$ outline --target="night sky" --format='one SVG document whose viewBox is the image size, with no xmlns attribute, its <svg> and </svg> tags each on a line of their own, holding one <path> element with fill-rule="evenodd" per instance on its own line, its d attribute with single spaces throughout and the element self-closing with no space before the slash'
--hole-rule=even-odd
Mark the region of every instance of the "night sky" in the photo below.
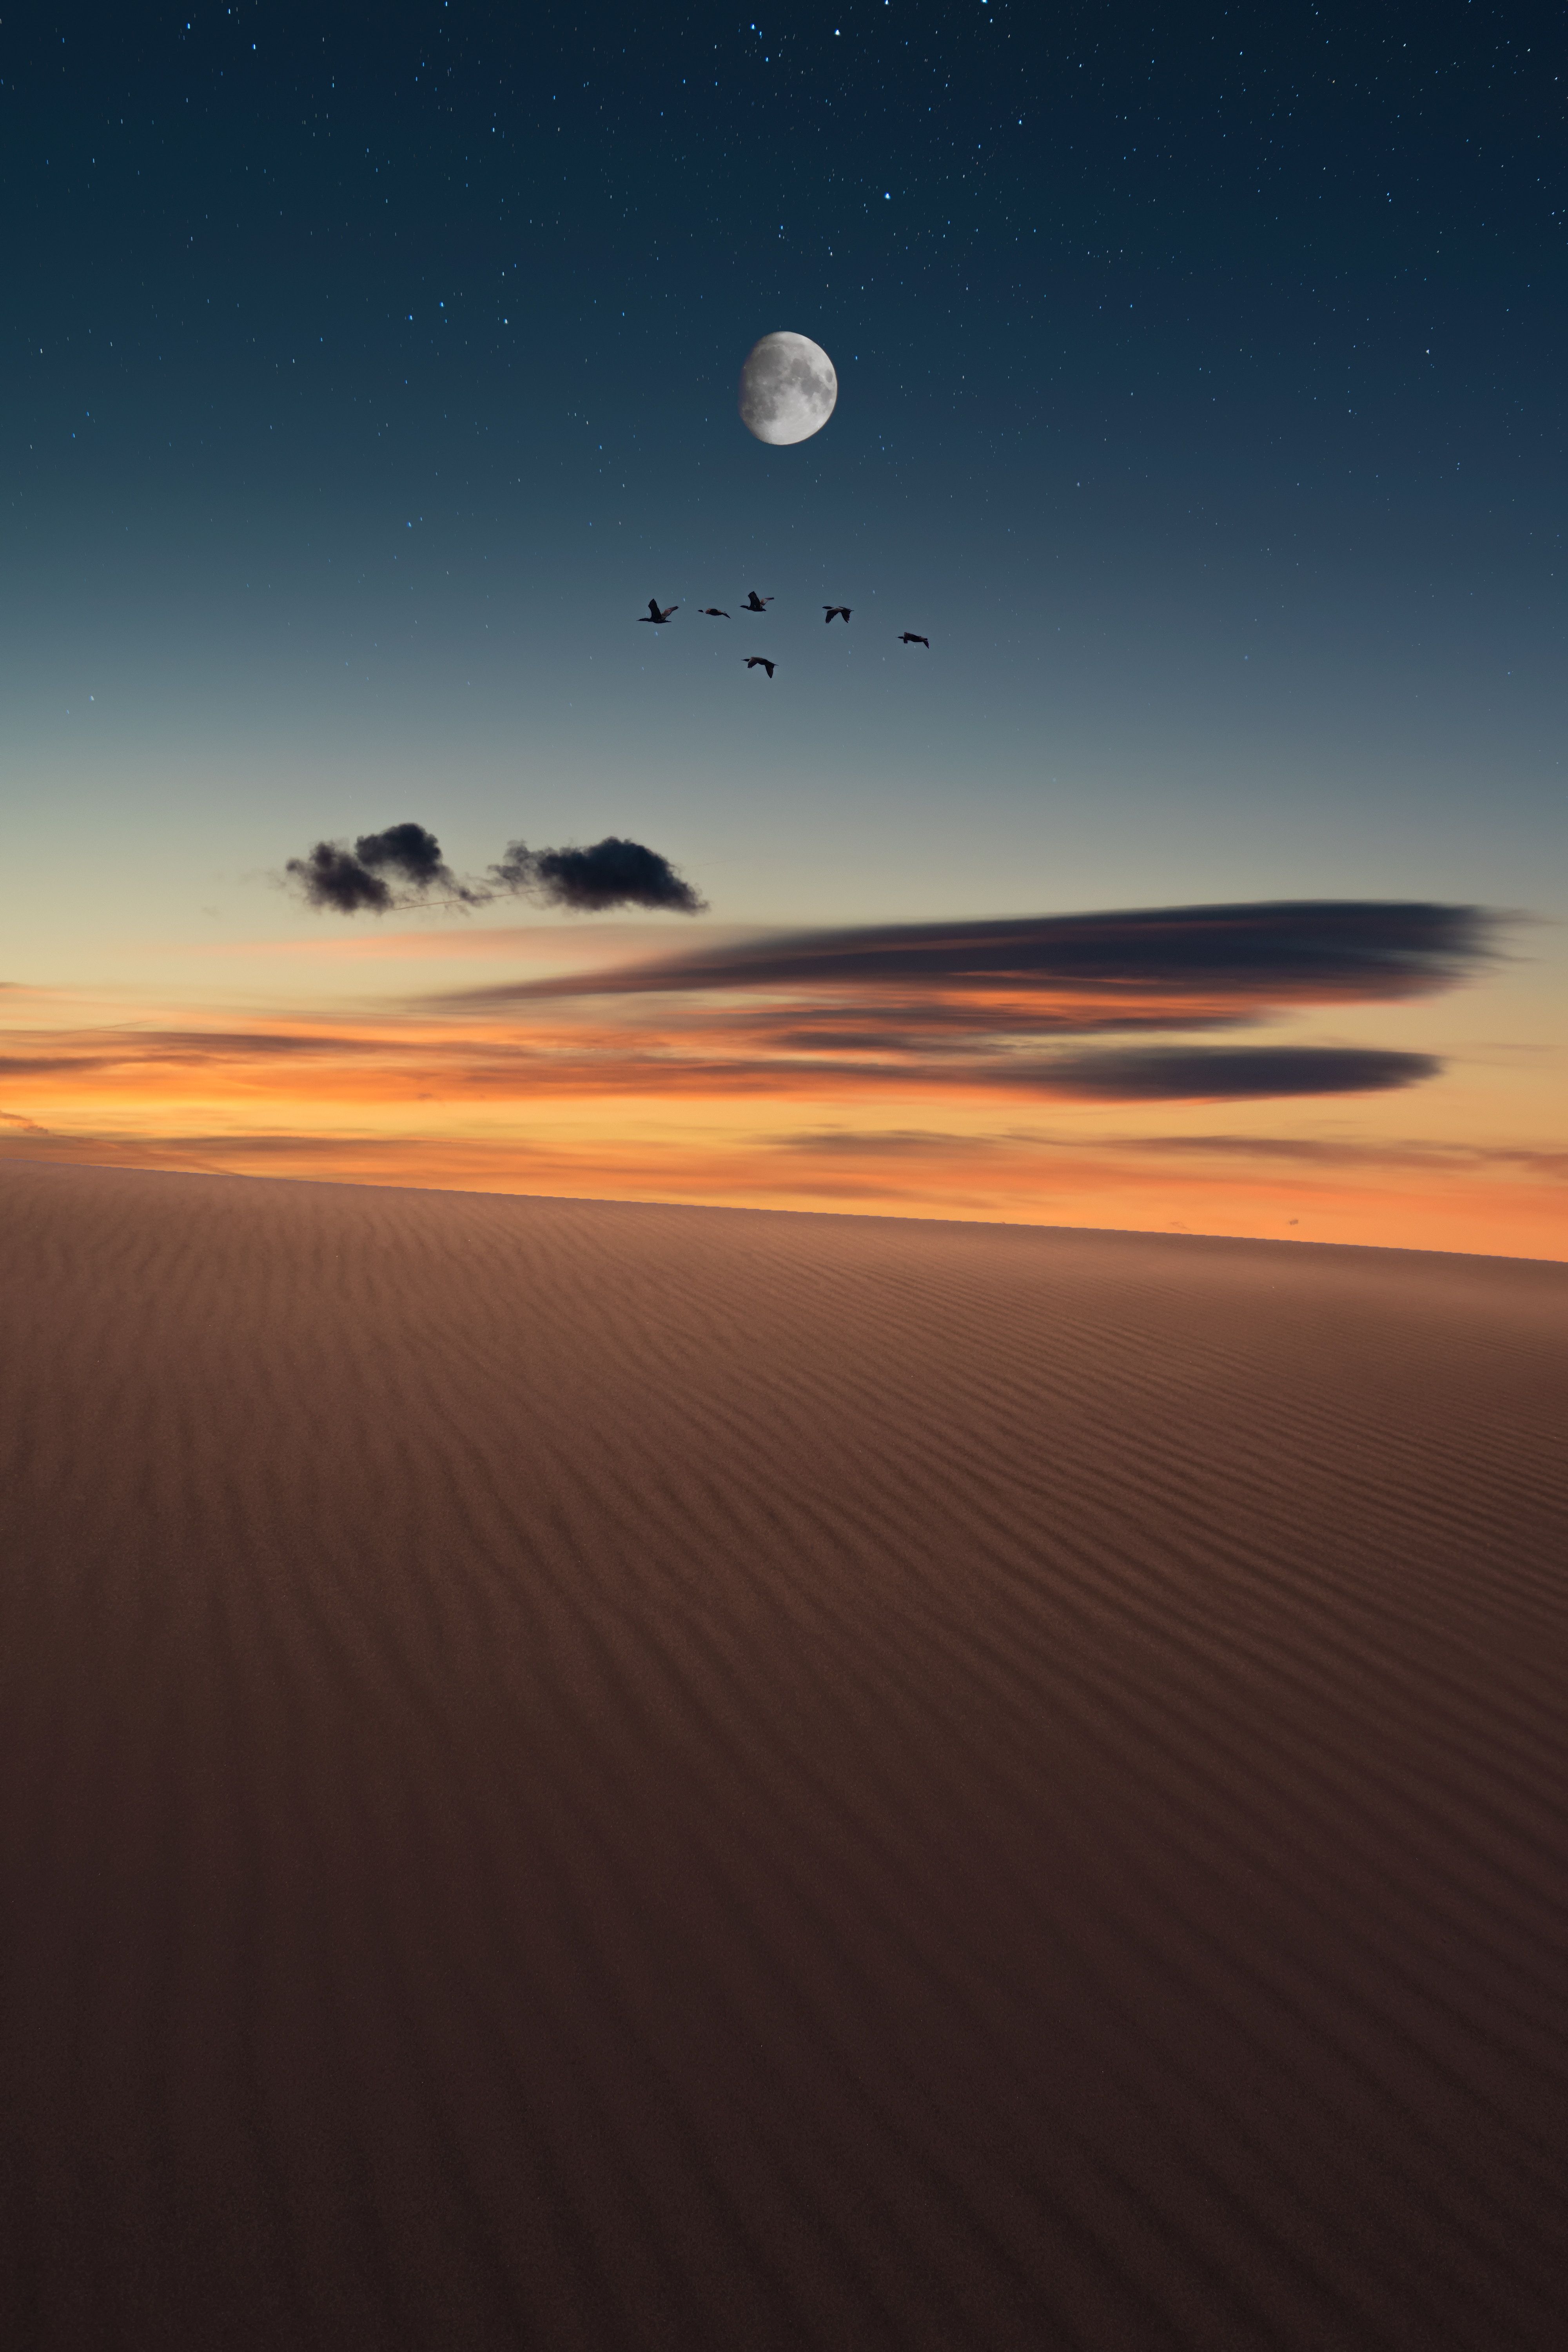
<svg viewBox="0 0 1568 2352">
<path fill-rule="evenodd" d="M 13 1001 L 0 1113 L 32 1148 L 427 1181 L 1271 1232 L 1561 1255 L 1563 856 L 1563 58 L 1540 14 L 1488 5 L 1043 10 L 893 0 L 764 13 L 499 8 L 457 0 L 416 9 L 53 11 L 0 26 L 0 155 L 8 247 L 0 754 L 8 845 L 0 970 Z M 1489 953 L 1396 1004 L 1334 996 L 1289 1041 L 1425 1056 L 1422 1081 L 1289 1102 L 1193 1097 L 1163 1191 L 1148 1177 L 1174 1115 L 1078 1113 L 1140 1188 L 987 1177 L 985 1154 L 1079 1149 L 1059 1099 L 958 1131 L 923 1078 L 868 1127 L 846 1084 L 735 1116 L 718 1047 L 705 1128 L 621 1082 L 547 1150 L 525 1077 L 476 1081 L 474 1007 L 563 959 L 594 967 L 749 933 L 1301 900 L 1489 908 Z M 290 856 L 408 819 L 432 828 L 457 872 L 480 873 L 508 845 L 637 840 L 674 861 L 711 910 L 597 926 L 545 908 L 336 917 L 279 887 Z M 735 415 L 738 368 L 756 336 L 784 327 L 814 337 L 838 369 L 837 412 L 793 449 L 752 442 Z M 198 1033 L 361 1038 L 356 1083 L 305 1098 L 262 1082 L 265 1044 L 193 1059 L 114 1063 L 106 1034 Z M 416 1087 L 365 1090 L 366 1057 L 407 1075 L 399 1038 L 426 1056 Z M 1398 1202 L 1453 1200 L 1461 1176 L 1479 1207 L 1413 1228 Z M 1289 1153 L 1318 1190 L 1293 1209 L 1276 1188 Z M 764 1172 L 816 1157 L 839 1189 Z M 667 630 L 635 625 L 649 597 L 682 607 Z M 763 621 L 735 611 L 750 587 L 777 599 Z"/>
</svg>

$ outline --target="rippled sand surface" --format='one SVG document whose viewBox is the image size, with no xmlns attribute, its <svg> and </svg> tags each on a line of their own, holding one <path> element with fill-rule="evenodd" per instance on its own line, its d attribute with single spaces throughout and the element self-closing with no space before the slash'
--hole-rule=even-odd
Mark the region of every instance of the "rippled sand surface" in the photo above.
<svg viewBox="0 0 1568 2352">
<path fill-rule="evenodd" d="M 0 1175 L 0 2334 L 16 2347 L 1554 2347 L 1567 2342 L 1568 1267 L 1285 1245 L 425 1193 L 10 1163 Z"/>
</svg>

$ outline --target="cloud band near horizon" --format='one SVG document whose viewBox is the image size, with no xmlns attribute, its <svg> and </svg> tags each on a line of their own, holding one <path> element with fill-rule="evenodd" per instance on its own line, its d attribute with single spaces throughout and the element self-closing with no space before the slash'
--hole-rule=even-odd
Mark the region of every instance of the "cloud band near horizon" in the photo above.
<svg viewBox="0 0 1568 2352">
<path fill-rule="evenodd" d="M 355 1022 L 295 1021 L 287 1030 L 94 1025 L 0 1037 L 0 1076 L 37 1096 L 6 1108 L 37 1118 L 46 1092 L 86 1087 L 110 1097 L 154 1084 L 172 1091 L 274 1087 L 245 1074 L 290 1064 L 292 1094 L 340 1104 L 416 1100 L 465 1103 L 637 1097 L 660 1101 L 984 1096 L 1105 1105 L 1260 1100 L 1391 1093 L 1439 1075 L 1438 1055 L 1331 1038 L 1215 1039 L 1314 1007 L 1410 1000 L 1455 983 L 1492 954 L 1500 919 L 1476 908 L 1364 902 L 1285 903 L 941 925 L 910 925 L 752 940 L 601 971 L 445 996 Z"/>
<path fill-rule="evenodd" d="M 1458 983 L 1494 955 L 1500 918 L 1480 908 L 1417 902 L 1284 901 L 816 931 L 727 943 L 593 971 L 494 986 L 446 1001 L 481 1013 L 623 999 L 616 1023 L 621 1053 L 658 1060 L 673 1090 L 700 1065 L 705 1084 L 751 1089 L 761 1069 L 782 1086 L 978 1087 L 1094 1101 L 1232 1100 L 1391 1091 L 1438 1075 L 1438 1056 L 1338 1043 L 1259 1045 L 1148 1043 L 1152 1035 L 1243 1028 L 1307 1007 L 1411 1000 Z M 1123 1034 L 1142 1042 L 1094 1052 L 1066 1049 L 1068 1038 Z"/>
<path fill-rule="evenodd" d="M 1151 990 L 1273 1004 L 1388 1000 L 1425 994 L 1469 976 L 1494 954 L 1502 917 L 1477 906 L 1414 901 L 1318 900 L 1185 907 L 814 930 L 685 951 L 629 965 L 468 992 L 466 1001 L 646 993 L 853 990 L 878 993 L 916 988 L 953 994 L 1059 988 L 1111 997 Z"/>
</svg>

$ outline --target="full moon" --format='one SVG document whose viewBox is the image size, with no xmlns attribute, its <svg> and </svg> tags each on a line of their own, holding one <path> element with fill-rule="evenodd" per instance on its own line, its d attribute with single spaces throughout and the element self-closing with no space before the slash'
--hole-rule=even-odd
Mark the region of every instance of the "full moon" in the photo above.
<svg viewBox="0 0 1568 2352">
<path fill-rule="evenodd" d="M 774 331 L 761 338 L 748 353 L 740 380 L 739 408 L 742 421 L 754 437 L 770 445 L 791 445 L 804 440 L 820 430 L 835 410 L 838 382 L 830 358 L 814 341 L 794 331 Z"/>
</svg>

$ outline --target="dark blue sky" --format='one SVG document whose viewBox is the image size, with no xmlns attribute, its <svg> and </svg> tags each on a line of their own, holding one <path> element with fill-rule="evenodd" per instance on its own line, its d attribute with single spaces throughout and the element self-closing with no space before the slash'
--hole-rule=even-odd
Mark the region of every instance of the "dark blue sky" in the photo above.
<svg viewBox="0 0 1568 2352">
<path fill-rule="evenodd" d="M 1563 87 L 1536 17 L 1491 6 L 1039 9 L 892 0 L 781 13 L 493 8 L 457 0 L 416 9 L 63 11 L 0 31 L 10 319 L 3 425 L 11 752 L 39 858 L 59 821 L 102 826 L 119 863 L 145 855 L 150 920 L 228 891 L 303 838 L 416 815 L 475 857 L 513 831 L 623 828 L 670 839 L 726 914 L 844 919 L 931 912 L 941 877 L 970 909 L 1352 886 L 1509 898 L 1541 866 L 1562 788 Z M 839 368 L 838 414 L 811 444 L 763 450 L 734 418 L 734 376 L 752 338 L 777 326 L 816 336 Z M 773 700 L 689 606 L 772 590 Z M 654 646 L 631 623 L 653 593 L 689 608 Z M 856 633 L 824 645 L 815 614 L 830 596 L 857 604 Z M 893 632 L 928 630 L 934 659 L 915 676 Z"/>
<path fill-rule="evenodd" d="M 1147 479 L 1156 510 L 1209 490 L 1218 463 L 1239 511 L 1300 482 L 1348 525 L 1372 504 L 1473 530 L 1489 500 L 1543 508 L 1562 479 L 1553 395 L 1561 376 L 1562 86 L 1522 13 L 1475 6 L 1350 9 L 1083 9 L 1046 23 L 1037 10 L 879 4 L 790 11 L 786 28 L 729 11 L 278 10 L 70 12 L 5 32 L 5 207 L 15 231 L 7 416 L 16 492 L 67 505 L 92 491 L 246 501 L 307 492 L 337 505 L 405 503 L 409 461 L 496 497 L 555 403 L 599 413 L 618 460 L 637 436 L 701 449 L 694 384 L 728 408 L 736 358 L 760 315 L 807 316 L 829 333 L 883 461 L 980 469 L 1021 440 L 1041 488 Z"/>
</svg>

